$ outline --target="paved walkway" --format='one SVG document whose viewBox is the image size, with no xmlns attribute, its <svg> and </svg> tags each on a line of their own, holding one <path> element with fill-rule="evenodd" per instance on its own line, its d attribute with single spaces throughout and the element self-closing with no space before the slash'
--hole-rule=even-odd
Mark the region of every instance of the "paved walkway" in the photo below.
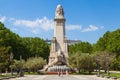
<svg viewBox="0 0 120 80">
<path fill-rule="evenodd" d="M 61 76 L 55 75 L 27 75 L 24 77 L 22 77 L 10 79 L 8 80 L 111 80 L 113 79 L 109 79 L 97 77 L 94 75 L 70 75 L 66 76 L 66 75 Z"/>
</svg>

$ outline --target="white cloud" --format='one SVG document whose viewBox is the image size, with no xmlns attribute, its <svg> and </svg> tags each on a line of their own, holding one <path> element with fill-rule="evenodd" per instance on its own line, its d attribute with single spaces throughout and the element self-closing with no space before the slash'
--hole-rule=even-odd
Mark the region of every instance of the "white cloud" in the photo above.
<svg viewBox="0 0 120 80">
<path fill-rule="evenodd" d="M 19 19 L 13 18 L 7 18 L 6 16 L 2 16 L 0 19 L 1 22 L 5 22 L 6 20 L 11 23 L 12 23 L 15 27 L 11 30 L 16 31 L 19 29 L 15 26 L 19 26 L 22 28 L 23 27 L 27 27 L 31 33 L 32 32 L 34 34 L 39 34 L 39 30 L 41 29 L 46 31 L 51 30 L 55 29 L 54 28 L 54 23 L 53 19 L 50 19 L 46 17 L 46 16 L 42 18 L 38 18 L 34 20 Z M 99 29 L 103 29 L 105 27 L 103 26 L 99 27 L 92 25 L 88 25 L 90 26 L 86 28 L 82 28 L 82 26 L 80 25 L 76 25 L 70 24 L 66 26 L 66 29 L 69 30 L 80 30 L 82 32 L 95 31 Z"/>
<path fill-rule="evenodd" d="M 39 31 L 37 30 L 32 30 L 31 32 L 34 34 L 39 34 Z"/>
<path fill-rule="evenodd" d="M 4 23 L 7 18 L 5 17 L 7 16 L 4 16 L 0 18 L 0 22 Z"/>
<path fill-rule="evenodd" d="M 42 23 L 40 24 L 41 28 L 45 30 L 49 30 L 54 29 L 54 23 L 52 19 L 51 20 L 46 17 L 45 17 L 39 21 Z"/>
<path fill-rule="evenodd" d="M 40 19 L 39 18 L 33 21 L 29 20 L 23 20 L 11 19 L 15 21 L 12 23 L 16 26 L 23 26 L 31 28 L 42 28 L 42 29 L 47 31 L 53 29 L 54 24 L 53 20 L 48 19 L 47 17 L 42 17 L 44 18 Z"/>
<path fill-rule="evenodd" d="M 11 28 L 12 31 L 17 31 L 17 28 Z"/>
<path fill-rule="evenodd" d="M 68 30 L 81 30 L 82 28 L 82 26 L 80 25 L 67 25 L 66 28 Z"/>
<path fill-rule="evenodd" d="M 33 21 L 27 20 L 15 20 L 14 25 L 17 26 L 24 26 L 34 28 L 32 27 L 38 26 L 39 23 L 38 20 Z"/>
<path fill-rule="evenodd" d="M 93 25 L 89 25 L 89 27 L 82 30 L 82 32 L 84 32 L 95 31 L 99 29 L 98 27 Z"/>
<path fill-rule="evenodd" d="M 18 20 L 14 18 L 10 18 L 9 20 L 14 22 L 12 23 L 16 26 L 23 26 L 28 27 L 34 30 L 30 31 L 33 32 L 35 34 L 37 34 L 37 31 L 34 29 L 40 29 L 40 28 L 47 31 L 50 30 L 54 29 L 54 21 L 51 19 L 46 18 L 48 17 L 44 17 L 40 19 L 39 18 L 35 20 L 31 21 L 33 20 L 21 20 L 23 19 L 19 20 Z M 67 25 L 66 28 L 68 30 L 81 30 L 82 26 L 80 25 Z"/>
</svg>

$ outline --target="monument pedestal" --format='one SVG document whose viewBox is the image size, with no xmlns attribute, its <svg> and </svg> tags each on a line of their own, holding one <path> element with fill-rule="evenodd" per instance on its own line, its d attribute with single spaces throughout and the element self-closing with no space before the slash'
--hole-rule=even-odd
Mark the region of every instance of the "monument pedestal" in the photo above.
<svg viewBox="0 0 120 80">
<path fill-rule="evenodd" d="M 66 72 L 66 71 L 70 72 L 72 70 L 70 68 L 65 65 L 55 65 L 53 66 L 48 68 L 47 72 Z"/>
</svg>

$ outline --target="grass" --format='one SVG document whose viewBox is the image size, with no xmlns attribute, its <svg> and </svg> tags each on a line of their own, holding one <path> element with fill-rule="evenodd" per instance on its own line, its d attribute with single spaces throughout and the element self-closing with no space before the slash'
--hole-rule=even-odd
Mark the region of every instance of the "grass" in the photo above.
<svg viewBox="0 0 120 80">
<path fill-rule="evenodd" d="M 120 78 L 120 73 L 110 73 L 110 77 L 115 77 Z M 106 76 L 107 76 L 107 73 L 103 72 L 102 72 L 99 74 Z"/>
<path fill-rule="evenodd" d="M 30 72 L 30 74 L 28 72 L 24 72 L 25 75 L 37 75 L 39 74 L 36 72 Z"/>
<path fill-rule="evenodd" d="M 78 74 L 87 75 L 94 75 L 98 72 L 91 72 L 91 74 L 88 73 L 90 72 L 85 71 L 87 72 L 83 72 L 77 73 L 75 72 L 71 74 L 76 75 L 80 75 Z M 115 77 L 120 78 L 120 73 L 110 73 L 110 77 Z M 100 75 L 107 76 L 107 73 L 104 72 L 100 72 Z"/>
<path fill-rule="evenodd" d="M 120 78 L 120 73 L 111 73 L 110 75 L 111 77 L 115 77 Z"/>
<path fill-rule="evenodd" d="M 80 75 L 78 74 L 87 75 L 95 75 L 95 72 L 88 73 L 90 72 L 87 71 L 78 73 L 77 72 L 71 73 L 74 75 Z"/>
<path fill-rule="evenodd" d="M 9 75 L 0 75 L 0 77 L 9 77 Z"/>
<path fill-rule="evenodd" d="M 0 78 L 11 77 L 11 74 L 5 74 L 7 75 L 3 74 L 5 75 L 1 74 L 0 73 Z M 13 76 L 18 76 L 15 74 L 13 74 Z"/>
</svg>

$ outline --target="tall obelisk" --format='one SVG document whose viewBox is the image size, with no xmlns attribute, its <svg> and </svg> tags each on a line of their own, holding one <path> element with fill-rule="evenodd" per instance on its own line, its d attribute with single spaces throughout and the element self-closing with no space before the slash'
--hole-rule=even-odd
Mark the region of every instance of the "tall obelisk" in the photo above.
<svg viewBox="0 0 120 80">
<path fill-rule="evenodd" d="M 68 56 L 68 50 L 67 39 L 65 35 L 65 22 L 64 13 L 63 9 L 61 5 L 58 5 L 56 9 L 54 23 L 54 36 L 51 43 L 51 48 L 50 52 L 49 61 L 47 68 L 55 66 L 61 66 L 61 68 L 64 64 L 64 66 L 68 66 L 68 60 L 67 62 Z"/>
</svg>

